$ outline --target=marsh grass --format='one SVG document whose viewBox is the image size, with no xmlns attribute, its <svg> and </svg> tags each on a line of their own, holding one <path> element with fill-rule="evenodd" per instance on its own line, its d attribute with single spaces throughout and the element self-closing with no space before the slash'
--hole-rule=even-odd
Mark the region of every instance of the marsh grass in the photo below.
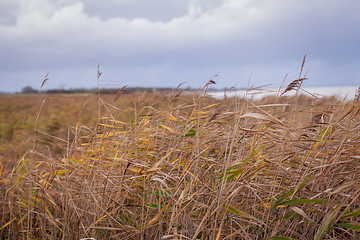
<svg viewBox="0 0 360 240">
<path fill-rule="evenodd" d="M 2 239 L 79 239 L 83 238 L 108 239 L 359 239 L 360 193 L 360 131 L 359 102 L 343 103 L 333 98 L 319 99 L 297 95 L 296 99 L 283 96 L 264 99 L 260 102 L 253 102 L 248 99 L 230 98 L 216 100 L 205 96 L 208 86 L 216 82 L 208 82 L 205 87 L 188 96 L 175 91 L 166 97 L 154 94 L 132 95 L 132 108 L 123 109 L 113 104 L 128 100 L 130 96 L 119 94 L 112 99 L 99 96 L 99 118 L 92 130 L 76 125 L 72 130 L 72 137 L 64 139 L 66 152 L 62 157 L 54 157 L 45 151 L 34 149 L 24 153 L 12 168 L 1 168 L 1 207 L 0 230 Z M 62 128 L 50 119 L 48 131 L 58 131 Z"/>
</svg>

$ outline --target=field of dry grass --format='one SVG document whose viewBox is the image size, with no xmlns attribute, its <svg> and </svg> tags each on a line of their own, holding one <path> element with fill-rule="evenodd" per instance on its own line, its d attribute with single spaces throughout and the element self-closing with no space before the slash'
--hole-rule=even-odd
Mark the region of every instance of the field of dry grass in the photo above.
<svg viewBox="0 0 360 240">
<path fill-rule="evenodd" d="M 205 96 L 207 85 L 193 95 L 184 95 L 179 92 L 174 92 L 167 95 L 145 94 L 120 95 L 114 103 L 115 96 L 3 96 L 1 100 L 1 156 L 0 234 L 3 239 L 231 239 L 360 239 L 360 101 L 344 103 L 332 98 L 316 99 L 310 96 L 274 97 L 255 102 L 246 99 L 228 98 L 217 100 Z M 287 89 L 293 92 L 296 84 Z"/>
</svg>

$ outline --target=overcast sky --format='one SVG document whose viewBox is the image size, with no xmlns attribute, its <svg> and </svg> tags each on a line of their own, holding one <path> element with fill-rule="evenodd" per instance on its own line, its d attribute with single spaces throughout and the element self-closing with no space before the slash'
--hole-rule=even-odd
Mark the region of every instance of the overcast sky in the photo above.
<svg viewBox="0 0 360 240">
<path fill-rule="evenodd" d="M 45 76 L 49 72 L 49 80 L 46 85 L 46 89 L 61 88 L 97 87 L 96 71 L 98 63 L 103 74 L 101 86 L 120 87 L 124 85 L 153 87 L 174 87 L 185 81 L 184 86 L 197 87 L 201 86 L 214 75 L 219 75 L 215 79 L 218 88 L 246 87 L 250 78 L 251 85 L 273 84 L 279 85 L 287 73 L 287 84 L 298 77 L 303 55 L 307 55 L 305 70 L 309 70 L 306 86 L 360 85 L 360 0 L 177 0 L 0 0 L 0 91 L 5 92 L 19 91 L 26 85 L 38 89 Z"/>
</svg>

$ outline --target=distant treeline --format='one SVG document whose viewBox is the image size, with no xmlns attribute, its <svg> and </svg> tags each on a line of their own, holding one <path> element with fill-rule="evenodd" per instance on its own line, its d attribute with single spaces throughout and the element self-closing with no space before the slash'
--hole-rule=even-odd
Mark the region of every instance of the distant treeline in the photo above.
<svg viewBox="0 0 360 240">
<path fill-rule="evenodd" d="M 89 89 L 83 88 L 71 89 L 65 90 L 67 89 L 58 89 L 42 90 L 41 92 L 38 90 L 28 86 L 29 87 L 24 87 L 21 92 L 21 93 L 26 94 L 37 94 L 41 93 L 52 94 L 77 94 L 81 93 L 86 94 L 96 94 L 99 92 L 102 94 L 116 94 L 119 90 L 120 89 L 112 88 L 104 88 L 97 90 L 99 89 Z M 158 93 L 165 92 L 169 92 L 173 90 L 172 88 L 156 88 L 136 87 L 126 87 L 123 91 L 123 93 L 133 93 L 140 92 L 138 93 L 147 92 L 160 92 Z M 190 89 L 185 89 L 188 90 L 192 90 Z"/>
</svg>

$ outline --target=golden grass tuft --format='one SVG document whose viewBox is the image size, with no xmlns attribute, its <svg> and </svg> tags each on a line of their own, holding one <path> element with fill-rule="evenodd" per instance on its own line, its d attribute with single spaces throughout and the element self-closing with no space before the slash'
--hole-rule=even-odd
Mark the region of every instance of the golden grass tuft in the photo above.
<svg viewBox="0 0 360 240">
<path fill-rule="evenodd" d="M 73 138 L 67 142 L 66 153 L 63 157 L 53 157 L 47 153 L 34 149 L 23 154 L 11 169 L 1 168 L 1 207 L 0 230 L 2 239 L 79 239 L 83 238 L 108 239 L 359 239 L 360 221 L 360 129 L 359 102 L 345 103 L 334 100 L 315 99 L 298 95 L 296 100 L 285 97 L 278 97 L 261 102 L 252 102 L 246 99 L 231 98 L 217 100 L 206 97 L 208 84 L 191 96 L 174 93 L 168 97 L 153 95 L 137 95 L 134 101 L 131 118 L 122 118 L 126 111 L 101 100 L 102 115 L 91 134 L 82 134 L 80 126 L 76 126 Z M 122 95 L 118 103 L 130 96 Z"/>
</svg>

